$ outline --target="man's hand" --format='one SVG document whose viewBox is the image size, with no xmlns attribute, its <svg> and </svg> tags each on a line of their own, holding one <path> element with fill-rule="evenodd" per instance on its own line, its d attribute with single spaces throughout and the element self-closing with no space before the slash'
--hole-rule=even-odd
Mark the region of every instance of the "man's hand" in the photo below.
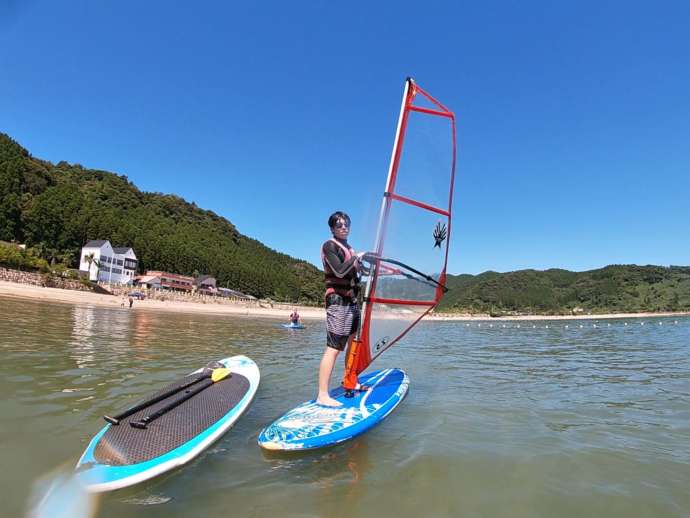
<svg viewBox="0 0 690 518">
<path fill-rule="evenodd" d="M 375 263 L 380 257 L 380 255 L 374 252 L 366 252 L 362 254 L 362 260 L 363 260 L 370 263 Z"/>
</svg>

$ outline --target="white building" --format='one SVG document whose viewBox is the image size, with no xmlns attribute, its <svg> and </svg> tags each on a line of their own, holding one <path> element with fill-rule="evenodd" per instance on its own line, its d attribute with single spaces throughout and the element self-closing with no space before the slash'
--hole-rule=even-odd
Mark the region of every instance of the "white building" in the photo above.
<svg viewBox="0 0 690 518">
<path fill-rule="evenodd" d="M 118 284 L 126 284 L 132 282 L 136 274 L 137 260 L 132 247 L 112 247 L 108 240 L 91 240 L 82 249 L 79 270 L 87 272 L 90 280 Z"/>
</svg>

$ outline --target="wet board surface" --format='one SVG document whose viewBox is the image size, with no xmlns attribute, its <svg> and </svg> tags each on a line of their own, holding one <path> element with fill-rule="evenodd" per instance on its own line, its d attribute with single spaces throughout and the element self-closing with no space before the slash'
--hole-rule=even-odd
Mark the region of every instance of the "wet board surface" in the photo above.
<svg viewBox="0 0 690 518">
<path fill-rule="evenodd" d="M 366 391 L 357 391 L 352 399 L 345 397 L 345 391 L 340 387 L 331 391 L 331 396 L 342 403 L 342 407 L 328 407 L 318 404 L 313 400 L 305 402 L 282 416 L 262 431 L 258 439 L 259 444 L 263 449 L 280 451 L 312 449 L 335 445 L 365 432 L 379 423 L 394 410 L 407 394 L 410 379 L 401 369 L 385 369 L 360 376 L 360 383 L 371 387 Z"/>
</svg>

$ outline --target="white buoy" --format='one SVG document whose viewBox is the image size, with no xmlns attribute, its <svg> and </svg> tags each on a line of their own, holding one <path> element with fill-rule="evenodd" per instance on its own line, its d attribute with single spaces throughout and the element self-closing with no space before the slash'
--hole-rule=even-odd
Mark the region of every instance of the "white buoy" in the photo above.
<svg viewBox="0 0 690 518">
<path fill-rule="evenodd" d="M 593 327 L 595 328 L 598 326 L 595 324 L 593 324 Z"/>
<path fill-rule="evenodd" d="M 550 327 L 547 325 L 544 327 L 547 329 Z"/>
<path fill-rule="evenodd" d="M 520 324 L 519 324 L 515 327 L 520 328 Z"/>
<path fill-rule="evenodd" d="M 644 324 L 644 322 L 641 322 L 640 325 L 643 326 Z"/>
<path fill-rule="evenodd" d="M 579 327 L 582 328 L 583 328 L 583 326 L 581 323 Z"/>
<path fill-rule="evenodd" d="M 629 324 L 627 322 L 623 324 L 626 326 Z"/>
<path fill-rule="evenodd" d="M 565 325 L 565 327 L 567 330 L 569 326 L 567 325 Z"/>
</svg>

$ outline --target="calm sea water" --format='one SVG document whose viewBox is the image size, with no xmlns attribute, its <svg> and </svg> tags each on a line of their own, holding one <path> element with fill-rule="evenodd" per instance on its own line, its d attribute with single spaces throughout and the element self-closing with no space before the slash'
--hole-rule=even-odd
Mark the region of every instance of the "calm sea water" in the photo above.
<svg viewBox="0 0 690 518">
<path fill-rule="evenodd" d="M 0 299 L 4 310 L 0 324 L 0 440 L 2 516 L 21 516 L 36 480 L 58 468 L 69 471 L 92 436 L 104 425 L 101 416 L 124 408 L 155 389 L 211 360 L 236 354 L 247 354 L 259 364 L 263 379 L 256 399 L 247 413 L 226 436 L 189 465 L 156 480 L 102 497 L 98 516 L 348 516 L 475 516 L 479 517 L 690 516 L 690 319 L 672 318 L 636 320 L 514 323 L 425 323 L 378 360 L 378 367 L 403 367 L 411 377 L 409 398 L 376 429 L 344 445 L 312 454 L 265 455 L 255 443 L 260 429 L 285 411 L 314 395 L 316 371 L 324 343 L 324 322 L 308 322 L 306 331 L 284 330 L 276 321 L 235 317 L 170 314 Z"/>
</svg>

